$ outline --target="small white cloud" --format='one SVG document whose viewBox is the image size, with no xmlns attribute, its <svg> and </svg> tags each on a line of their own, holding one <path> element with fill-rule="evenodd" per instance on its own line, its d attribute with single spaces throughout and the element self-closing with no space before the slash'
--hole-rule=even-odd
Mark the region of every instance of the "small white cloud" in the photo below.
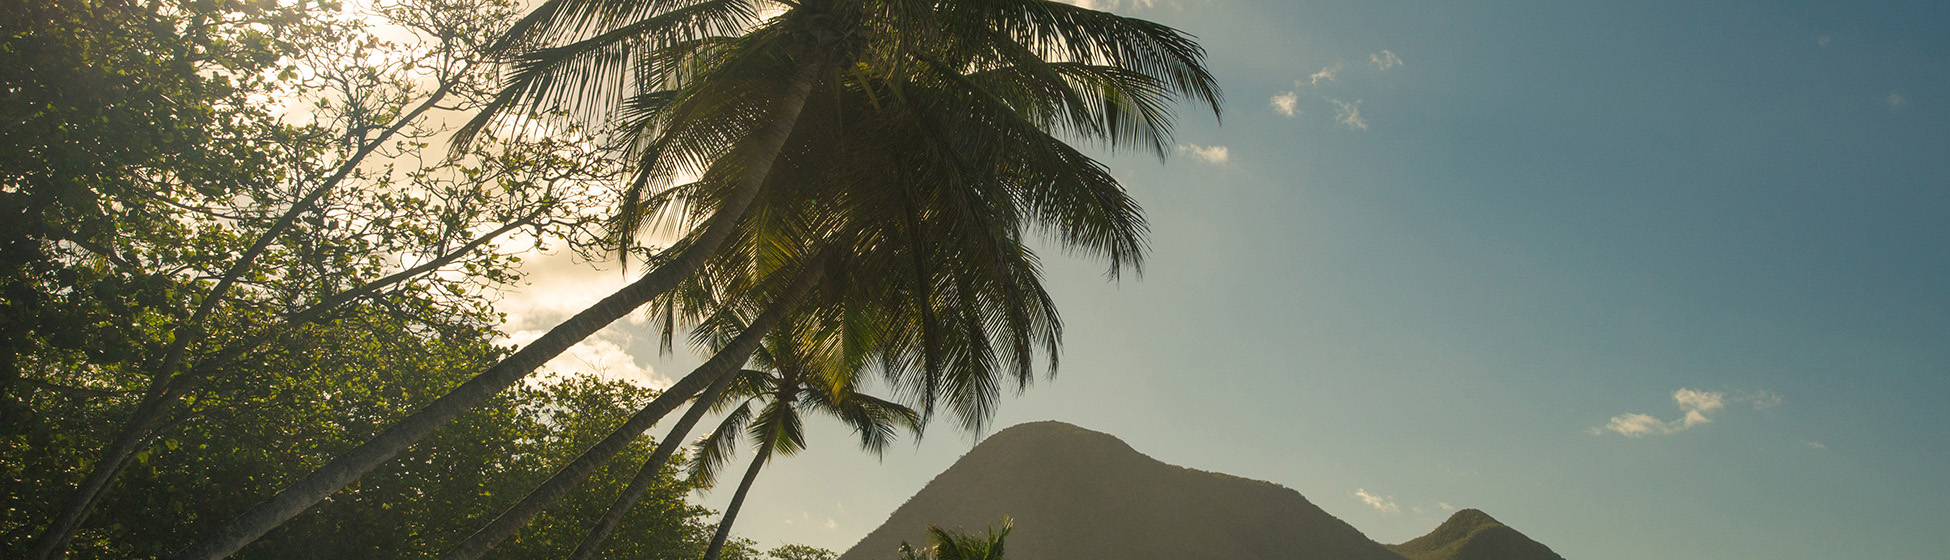
<svg viewBox="0 0 1950 560">
<path fill-rule="evenodd" d="M 1215 165 L 1223 165 L 1229 162 L 1229 148 L 1223 145 L 1203 146 L 1191 144 L 1177 146 L 1179 153 L 1188 154 L 1193 157 Z"/>
<path fill-rule="evenodd" d="M 1779 394 L 1764 390 L 1750 392 L 1744 391 L 1737 393 L 1732 402 L 1751 404 L 1754 410 L 1766 410 L 1783 404 L 1784 400 Z"/>
<path fill-rule="evenodd" d="M 1402 60 L 1395 54 L 1388 50 L 1383 50 L 1379 52 L 1371 54 L 1369 58 L 1371 63 L 1375 65 L 1380 71 L 1385 71 L 1403 64 Z"/>
<path fill-rule="evenodd" d="M 1351 129 L 1367 130 L 1370 126 L 1361 113 L 1359 106 L 1361 100 L 1357 99 L 1350 103 L 1339 99 L 1329 99 L 1337 108 L 1337 122 Z"/>
<path fill-rule="evenodd" d="M 1337 77 L 1344 65 L 1343 63 L 1336 63 L 1328 67 L 1324 67 L 1319 71 L 1309 76 L 1307 84 L 1316 86 L 1323 82 L 1330 82 L 1337 81 Z"/>
<path fill-rule="evenodd" d="M 825 521 L 823 525 L 827 530 L 833 530 L 837 528 L 838 524 L 834 518 L 829 517 Z"/>
<path fill-rule="evenodd" d="M 1298 101 L 1297 92 L 1288 91 L 1279 93 L 1270 99 L 1270 105 L 1279 113 L 1287 117 L 1296 117 L 1300 112 L 1297 107 Z"/>
<path fill-rule="evenodd" d="M 1674 433 L 1707 424 L 1712 422 L 1712 414 L 1724 408 L 1728 400 L 1724 393 L 1703 391 L 1683 388 L 1674 392 L 1672 397 L 1682 412 L 1682 417 L 1667 422 L 1648 414 L 1630 413 L 1613 416 L 1605 426 L 1589 430 L 1594 436 L 1610 432 L 1633 438 Z M 1736 397 L 1736 402 L 1753 402 L 1758 409 L 1779 405 L 1781 398 L 1771 392 L 1761 391 Z"/>
<path fill-rule="evenodd" d="M 1830 46 L 1832 42 L 1832 37 L 1823 34 L 1816 39 L 1817 45 L 1822 48 L 1826 48 Z"/>
<path fill-rule="evenodd" d="M 1599 434 L 1606 430 L 1618 433 L 1627 437 L 1642 437 L 1648 435 L 1660 435 L 1672 433 L 1673 429 L 1665 422 L 1649 415 L 1638 413 L 1629 413 L 1613 417 L 1603 429 L 1594 429 L 1593 434 Z"/>
<path fill-rule="evenodd" d="M 1828 447 L 1826 445 L 1820 442 L 1816 441 L 1808 441 L 1804 444 L 1811 449 L 1818 450 L 1824 450 Z"/>
<path fill-rule="evenodd" d="M 1883 100 L 1893 109 L 1899 109 L 1907 105 L 1909 101 L 1906 97 L 1899 92 L 1892 92 Z"/>
<path fill-rule="evenodd" d="M 1706 414 L 1724 408 L 1724 394 L 1717 392 L 1705 392 L 1682 388 L 1674 393 L 1673 397 L 1684 413 L 1679 430 L 1709 423 L 1712 419 Z"/>
<path fill-rule="evenodd" d="M 1453 506 L 1445 502 L 1438 502 L 1438 507 L 1445 511 L 1451 511 L 1455 509 Z"/>
<path fill-rule="evenodd" d="M 1364 503 L 1384 513 L 1398 513 L 1400 510 L 1397 504 L 1389 497 L 1369 493 L 1363 489 L 1357 489 L 1354 495 Z"/>
</svg>

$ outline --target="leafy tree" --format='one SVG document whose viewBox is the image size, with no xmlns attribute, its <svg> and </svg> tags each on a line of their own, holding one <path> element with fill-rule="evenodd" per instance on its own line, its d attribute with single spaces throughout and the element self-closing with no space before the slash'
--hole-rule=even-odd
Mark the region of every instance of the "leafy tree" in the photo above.
<svg viewBox="0 0 1950 560">
<path fill-rule="evenodd" d="M 0 394 L 6 437 L 54 456 L 52 442 L 81 442 L 100 451 L 8 498 L 32 504 L 7 511 L 46 520 L 28 556 L 55 557 L 110 495 L 122 472 L 152 455 L 164 432 L 204 418 L 192 412 L 213 386 L 263 381 L 277 373 L 248 366 L 277 343 L 355 312 L 412 317 L 427 333 L 480 328 L 498 320 L 472 292 L 516 278 L 510 235 L 587 240 L 592 219 L 584 209 L 603 203 L 603 192 L 582 189 L 613 173 L 577 143 L 489 138 L 452 163 L 425 154 L 440 128 L 424 117 L 437 107 L 474 105 L 486 80 L 479 42 L 510 9 L 504 2 L 448 2 L 391 4 L 377 16 L 431 46 L 382 41 L 363 15 L 258 2 L 152 2 L 144 6 L 59 1 L 6 6 L 9 18 L 5 99 L 0 101 L 7 155 L 0 157 L 1 284 L 8 296 L 0 312 Z M 109 424 L 65 425 L 57 420 L 105 411 Z M 33 526 L 13 524 L 8 546 Z M 280 110 L 277 100 L 303 109 Z"/>
<path fill-rule="evenodd" d="M 766 552 L 766 558 L 774 560 L 833 560 L 837 558 L 837 554 L 830 550 L 796 544 L 787 544 Z"/>
<path fill-rule="evenodd" d="M 164 444 L 140 456 L 75 543 L 74 553 L 86 557 L 144 557 L 161 555 L 182 546 L 199 529 L 224 520 L 228 512 L 275 491 L 280 480 L 305 470 L 410 410 L 412 395 L 442 392 L 475 368 L 505 353 L 490 342 L 497 336 L 485 329 L 434 336 L 377 309 L 325 325 L 316 325 L 250 362 L 272 379 L 225 384 L 187 408 L 188 418 L 162 433 Z M 405 558 L 429 556 L 469 530 L 473 520 L 453 513 L 491 509 L 518 496 L 542 465 L 558 460 L 606 432 L 609 424 L 652 395 L 639 387 L 575 376 L 522 386 L 435 435 L 396 462 L 245 552 L 244 558 Z M 675 557 L 700 555 L 712 529 L 702 521 L 707 512 L 684 501 L 689 488 L 668 470 L 659 475 L 649 507 L 638 508 L 629 522 L 649 530 L 623 535 L 618 550 Z M 581 536 L 575 529 L 602 513 L 607 494 L 624 482 L 634 462 L 648 454 L 650 442 L 643 442 L 589 485 L 498 553 L 505 558 L 541 558 Z M 51 447 L 9 447 L 4 450 L 9 496 L 30 492 L 32 485 L 61 476 L 48 470 L 74 469 L 87 448 L 72 443 Z M 85 408 L 59 419 L 77 432 L 114 422 L 101 408 Z"/>
</svg>

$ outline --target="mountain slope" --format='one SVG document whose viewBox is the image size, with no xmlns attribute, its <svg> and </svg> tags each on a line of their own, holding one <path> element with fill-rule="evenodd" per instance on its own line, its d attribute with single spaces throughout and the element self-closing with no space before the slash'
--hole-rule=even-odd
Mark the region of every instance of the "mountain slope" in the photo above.
<svg viewBox="0 0 1950 560">
<path fill-rule="evenodd" d="M 841 556 L 839 560 L 891 560 L 899 542 L 924 543 L 923 530 L 930 524 L 979 532 L 1007 515 L 1016 521 L 1008 543 L 1008 557 L 1020 560 L 1060 559 L 1067 560 L 1404 560 L 1349 525 L 1319 509 L 1295 491 L 1271 483 L 1171 466 L 1143 455 L 1114 437 L 1058 422 L 1039 422 L 1012 427 L 989 437 L 894 512 L 889 520 Z"/>
<path fill-rule="evenodd" d="M 1457 512 L 1431 533 L 1402 544 L 1387 547 L 1411 560 L 1564 560 L 1546 546 L 1499 522 L 1485 513 L 1474 509 L 1465 509 Z"/>
</svg>

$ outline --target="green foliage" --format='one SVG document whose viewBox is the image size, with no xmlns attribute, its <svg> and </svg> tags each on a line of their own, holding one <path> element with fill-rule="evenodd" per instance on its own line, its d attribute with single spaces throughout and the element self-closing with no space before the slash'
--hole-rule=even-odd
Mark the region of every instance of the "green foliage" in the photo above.
<svg viewBox="0 0 1950 560">
<path fill-rule="evenodd" d="M 514 8 L 501 0 L 413 0 L 385 3 L 372 13 L 342 11 L 336 4 L 161 0 L 139 5 L 78 0 L 0 0 L 0 234 L 0 556 L 20 557 L 63 507 L 80 503 L 89 516 L 65 549 L 80 559 L 165 555 L 459 383 L 506 353 L 494 328 L 502 320 L 481 293 L 519 278 L 517 252 L 542 243 L 598 252 L 595 209 L 608 205 L 613 168 L 586 141 L 494 137 L 448 157 L 432 141 L 445 130 L 427 110 L 475 107 L 494 78 L 480 47 Z M 497 398 L 243 554 L 267 558 L 422 557 L 447 546 L 651 396 L 640 387 L 564 376 L 526 385 Z M 612 550 L 630 557 L 698 556 L 711 529 L 668 472 L 631 516 Z M 500 552 L 503 558 L 548 557 L 566 550 L 649 452 L 642 441 Z M 100 498 L 75 501 L 77 487 L 92 473 L 111 477 Z M 125 435 L 137 441 L 126 456 L 104 452 Z"/>
<path fill-rule="evenodd" d="M 900 560 L 1002 560 L 1006 538 L 1013 528 L 1013 522 L 1005 517 L 1001 522 L 1001 528 L 989 527 L 985 535 L 975 535 L 963 532 L 944 529 L 937 526 L 929 526 L 927 531 L 931 544 L 925 548 L 917 550 L 903 540 L 899 548 Z"/>
<path fill-rule="evenodd" d="M 838 556 L 834 551 L 798 544 L 788 544 L 766 552 L 765 558 L 772 560 L 835 560 Z"/>
<path fill-rule="evenodd" d="M 193 536 L 273 492 L 338 451 L 357 443 L 503 353 L 485 330 L 433 338 L 375 312 L 312 328 L 247 362 L 254 371 L 215 386 L 159 435 L 163 443 L 140 456 L 74 544 L 76 557 L 149 557 L 181 548 Z M 505 394 L 414 448 L 410 453 L 247 550 L 242 558 L 413 558 L 433 555 L 477 524 L 481 515 L 498 511 L 556 464 L 607 432 L 610 425 L 652 395 L 642 388 L 580 376 L 549 379 Z M 7 531 L 40 517 L 61 486 L 50 483 L 77 478 L 93 449 L 92 442 L 66 436 L 32 446 L 12 438 L 0 453 L 9 512 Z M 668 472 L 626 522 L 632 530 L 616 536 L 616 550 L 646 556 L 675 555 L 684 550 L 701 551 L 710 528 L 700 521 L 707 512 L 684 501 L 687 486 L 676 481 Z M 649 452 L 652 442 L 644 441 L 499 553 L 505 558 L 541 558 L 567 549 Z M 115 425 L 112 409 L 82 405 L 58 414 L 56 433 L 72 436 Z"/>
</svg>

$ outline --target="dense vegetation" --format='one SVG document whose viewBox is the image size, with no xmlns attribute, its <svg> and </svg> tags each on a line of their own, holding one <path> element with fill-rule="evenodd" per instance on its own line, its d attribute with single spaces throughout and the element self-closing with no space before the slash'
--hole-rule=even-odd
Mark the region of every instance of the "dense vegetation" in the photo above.
<svg viewBox="0 0 1950 560">
<path fill-rule="evenodd" d="M 0 458 L 6 459 L 0 545 L 9 556 L 356 557 L 609 555 L 667 557 L 750 556 L 749 547 L 710 532 L 684 498 L 742 438 L 758 449 L 726 521 L 767 459 L 802 447 L 799 410 L 824 411 L 853 427 L 870 450 L 944 410 L 967 429 L 984 427 L 1004 386 L 1027 387 L 1040 360 L 1053 372 L 1062 329 L 1028 239 L 1039 232 L 1067 250 L 1104 259 L 1113 275 L 1142 263 L 1142 213 L 1106 169 L 1058 136 L 1166 155 L 1177 98 L 1217 107 L 1218 93 L 1195 41 L 1168 27 L 1044 0 L 933 1 L 925 0 L 548 0 L 522 16 L 512 0 L 386 0 L 352 4 L 242 0 L 0 0 L 0 294 Z M 543 246 L 642 266 L 637 281 L 518 349 L 502 340 L 493 292 L 520 278 L 520 255 Z M 575 374 L 530 375 L 577 341 L 647 305 L 668 341 L 683 332 L 712 358 L 662 392 Z M 704 412 L 729 409 L 716 434 L 692 454 L 681 449 Z M 855 393 L 868 371 L 878 372 L 904 404 Z M 695 402 L 660 443 L 640 437 L 665 416 Z M 680 483 L 669 463 L 688 454 L 699 467 Z M 822 556 L 822 551 L 786 547 L 773 556 Z M 638 238 L 646 229 L 668 234 L 650 247 Z"/>
<path fill-rule="evenodd" d="M 75 558 L 156 557 L 185 547 L 194 538 L 506 354 L 497 312 L 476 294 L 516 279 L 517 252 L 541 237 L 595 249 L 588 212 L 611 196 L 595 186 L 614 172 L 582 146 L 545 140 L 485 142 L 454 160 L 427 151 L 442 128 L 427 113 L 478 104 L 478 85 L 492 81 L 477 46 L 512 13 L 503 3 L 403 2 L 372 12 L 257 2 L 110 2 L 7 0 L 0 58 L 0 290 L 0 399 L 0 556 L 25 557 L 63 509 L 79 501 L 87 515 L 65 545 Z M 653 395 L 646 387 L 562 373 L 505 392 L 246 552 L 249 558 L 419 558 L 438 552 Z M 696 557 L 711 536 L 706 511 L 685 501 L 688 486 L 666 468 L 609 550 L 634 557 Z M 547 557 L 574 543 L 655 442 L 639 440 L 618 461 L 498 553 L 504 557 Z M 112 479 L 97 496 L 76 498 L 91 474 Z M 130 440 L 125 459 L 111 453 L 117 439 Z M 753 556 L 748 546 L 734 542 L 733 555 Z"/>
</svg>

